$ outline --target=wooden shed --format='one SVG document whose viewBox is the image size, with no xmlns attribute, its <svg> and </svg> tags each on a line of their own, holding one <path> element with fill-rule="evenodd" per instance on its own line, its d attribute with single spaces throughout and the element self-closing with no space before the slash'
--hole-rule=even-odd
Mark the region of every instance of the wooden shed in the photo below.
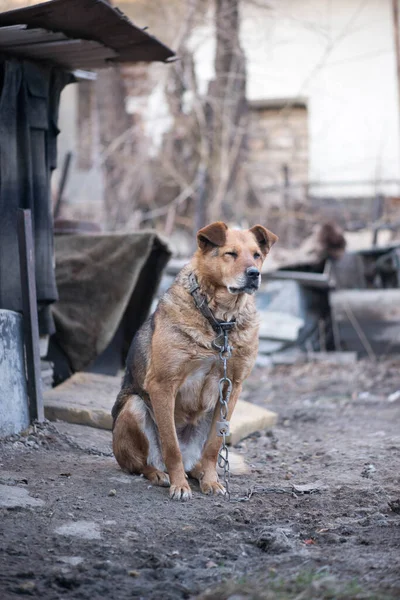
<svg viewBox="0 0 400 600">
<path fill-rule="evenodd" d="M 3 367 L 10 371 L 9 360 L 14 360 L 12 371 L 14 376 L 19 367 L 21 380 L 25 378 L 25 366 L 20 363 L 22 351 L 16 359 L 8 356 L 9 337 L 20 327 L 21 316 L 24 312 L 30 418 L 41 416 L 41 408 L 36 407 L 35 377 L 38 378 L 38 334 L 47 335 L 55 331 L 50 305 L 58 300 L 54 263 L 53 220 L 50 187 L 51 175 L 57 164 L 58 109 L 61 92 L 65 86 L 77 80 L 85 70 L 105 68 L 115 63 L 167 61 L 175 55 L 171 50 L 155 38 L 136 26 L 120 11 L 103 0 L 53 0 L 45 3 L 0 13 L 0 311 L 6 311 L 7 318 L 0 337 L 0 434 L 7 434 L 26 426 L 26 412 L 12 420 L 7 417 L 7 426 L 2 428 L 6 414 L 10 415 L 10 406 L 19 406 L 13 397 L 15 385 L 1 376 Z M 32 249 L 28 237 L 25 241 L 26 273 L 22 264 L 20 270 L 21 248 L 18 242 L 18 216 L 20 209 L 29 210 L 25 215 L 25 234 L 27 224 L 26 217 L 32 216 Z M 29 269 L 34 268 L 30 282 L 36 289 L 35 299 L 28 292 Z M 22 234 L 24 229 L 24 218 L 20 216 Z"/>
</svg>

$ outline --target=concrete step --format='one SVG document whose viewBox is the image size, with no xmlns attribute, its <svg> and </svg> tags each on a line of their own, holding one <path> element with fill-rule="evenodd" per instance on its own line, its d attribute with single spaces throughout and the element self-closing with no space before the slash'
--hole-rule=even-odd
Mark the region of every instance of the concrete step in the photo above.
<svg viewBox="0 0 400 600">
<path fill-rule="evenodd" d="M 121 382 L 120 378 L 97 374 L 79 372 L 57 387 L 44 392 L 45 416 L 51 421 L 61 420 L 70 423 L 90 426 L 102 429 L 111 430 L 112 426 L 111 410 L 120 389 Z M 276 423 L 277 415 L 273 412 L 245 401 L 238 400 L 231 423 L 231 435 L 229 441 L 233 445 L 256 431 L 272 428 Z"/>
</svg>

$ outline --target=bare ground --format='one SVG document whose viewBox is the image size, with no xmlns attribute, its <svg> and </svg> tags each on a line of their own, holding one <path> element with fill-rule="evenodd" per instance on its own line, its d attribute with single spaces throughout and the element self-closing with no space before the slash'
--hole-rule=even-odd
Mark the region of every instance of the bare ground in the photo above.
<svg viewBox="0 0 400 600">
<path fill-rule="evenodd" d="M 153 598 L 274 599 L 308 599 L 400 598 L 400 393 L 400 360 L 391 359 L 376 364 L 366 361 L 344 366 L 310 364 L 266 370 L 256 369 L 245 387 L 246 399 L 275 410 L 281 415 L 274 432 L 260 432 L 242 442 L 234 451 L 243 455 L 250 466 L 250 474 L 232 477 L 233 500 L 255 489 L 248 502 L 231 502 L 202 496 L 193 481 L 194 497 L 190 503 L 171 503 L 166 489 L 150 487 L 145 479 L 122 474 L 110 453 L 110 433 L 66 424 L 39 426 L 36 431 L 0 442 L 0 598 L 5 600 L 28 595 L 42 599 Z M 319 490 L 318 494 L 290 494 L 291 485 L 307 484 Z"/>
</svg>

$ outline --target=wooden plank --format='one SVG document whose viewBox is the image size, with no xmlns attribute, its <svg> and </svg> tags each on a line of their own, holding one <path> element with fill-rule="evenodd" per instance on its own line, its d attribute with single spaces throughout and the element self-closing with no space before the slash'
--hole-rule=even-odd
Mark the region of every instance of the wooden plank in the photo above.
<svg viewBox="0 0 400 600">
<path fill-rule="evenodd" d="M 115 58 L 119 55 L 115 51 L 96 42 L 81 40 L 64 40 L 60 41 L 51 41 L 43 43 L 31 44 L 26 44 L 19 46 L 14 46 L 11 51 L 15 54 L 28 54 L 37 58 L 51 58 L 56 59 L 60 56 L 66 59 L 70 56 L 78 54 L 84 58 L 92 58 L 96 59 L 105 58 Z"/>
<path fill-rule="evenodd" d="M 44 421 L 44 411 L 42 391 L 38 320 L 35 272 L 34 246 L 33 240 L 31 214 L 30 210 L 18 209 L 18 236 L 22 301 L 23 307 L 25 348 L 26 354 L 30 420 Z"/>
<path fill-rule="evenodd" d="M 334 313 L 335 319 L 339 322 L 348 320 L 348 307 L 356 314 L 358 318 L 364 321 L 380 321 L 390 323 L 396 323 L 400 321 L 400 289 L 371 289 L 369 290 L 343 290 L 332 292 L 330 296 L 330 303 Z"/>
<path fill-rule="evenodd" d="M 141 60 L 150 61 L 157 60 L 164 61 L 173 56 L 173 52 L 159 41 L 131 23 L 129 19 L 119 10 L 113 7 L 103 0 L 53 0 L 53 1 L 6 12 L 0 13 L 0 26 L 24 23 L 31 28 L 40 28 L 52 31 L 62 31 L 67 37 L 85 39 L 94 39 L 108 47 L 121 52 L 121 61 L 134 62 Z M 142 43 L 146 48 L 145 52 L 140 53 L 140 47 Z M 139 46 L 139 55 L 136 50 L 136 45 Z"/>
<path fill-rule="evenodd" d="M 27 44 L 42 43 L 65 40 L 69 39 L 61 32 L 56 33 L 42 29 L 27 29 L 25 25 L 18 25 L 14 26 L 0 28 L 0 45 L 2 46 L 7 45 L 7 48 L 12 48 L 15 46 L 19 46 Z"/>
<path fill-rule="evenodd" d="M 377 289 L 375 290 L 342 290 L 331 293 L 330 300 L 332 315 L 336 326 L 341 348 L 346 350 L 358 352 L 362 354 L 366 353 L 373 359 L 375 355 L 392 353 L 400 351 L 400 289 Z"/>
<path fill-rule="evenodd" d="M 260 320 L 260 324 L 259 335 L 260 339 L 287 341 L 296 341 L 298 337 L 300 329 L 304 326 L 304 319 L 291 314 L 267 309 L 268 310 L 259 310 Z"/>
</svg>

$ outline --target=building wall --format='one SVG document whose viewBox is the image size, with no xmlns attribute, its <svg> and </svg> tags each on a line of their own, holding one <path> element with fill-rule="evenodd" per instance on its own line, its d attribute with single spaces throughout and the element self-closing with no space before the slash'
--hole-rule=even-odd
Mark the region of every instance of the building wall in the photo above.
<svg viewBox="0 0 400 600">
<path fill-rule="evenodd" d="M 78 82 L 67 86 L 62 93 L 60 102 L 59 119 L 59 125 L 60 133 L 58 137 L 58 167 L 53 175 L 52 181 L 53 195 L 58 188 L 63 162 L 67 153 L 72 151 L 72 158 L 69 175 L 63 197 L 65 202 L 63 203 L 60 216 L 64 218 L 76 218 L 93 220 L 103 225 L 103 178 L 100 164 L 99 147 L 94 141 L 91 155 L 88 159 L 85 169 L 80 156 L 80 150 L 82 150 L 82 141 L 79 130 L 80 120 L 78 116 L 79 101 L 78 94 Z M 92 136 L 97 137 L 96 112 L 93 111 L 92 120 Z"/>
<path fill-rule="evenodd" d="M 286 109 L 281 112 L 282 122 L 279 126 L 279 111 L 273 117 L 273 129 L 280 138 L 287 123 L 296 118 L 296 110 L 290 107 L 300 97 L 307 107 L 307 124 L 302 116 L 307 141 L 303 150 L 307 155 L 300 166 L 293 169 L 292 178 L 313 182 L 310 193 L 326 197 L 372 196 L 379 192 L 400 196 L 400 185 L 383 185 L 375 182 L 384 179 L 400 180 L 399 116 L 390 0 L 241 0 L 241 37 L 247 60 L 248 79 L 247 94 L 250 102 L 278 101 Z M 143 116 L 143 135 L 149 137 L 149 147 L 154 154 L 159 148 L 163 135 L 173 124 L 168 114 L 163 88 L 169 70 L 167 65 L 146 65 L 146 73 L 157 69 L 156 84 L 147 99 L 135 89 L 127 104 L 129 110 Z M 196 26 L 190 42 L 195 55 L 199 89 L 204 94 L 214 73 L 214 56 L 213 15 L 211 10 L 202 24 Z M 88 172 L 79 172 L 72 177 L 67 191 L 70 201 L 88 202 L 101 195 L 101 179 L 99 168 Z M 73 86 L 69 86 L 63 95 L 61 122 L 63 131 L 60 137 L 61 154 L 72 142 L 74 125 Z M 140 25 L 148 25 L 145 2 L 132 2 L 121 5 L 125 11 L 130 6 L 130 17 Z M 261 172 L 268 162 L 270 172 L 277 178 L 277 164 L 270 151 L 267 159 L 264 150 L 258 166 L 254 144 L 251 151 L 252 167 Z M 162 27 L 156 29 L 158 12 L 153 10 L 150 14 L 152 32 L 162 36 Z M 265 132 L 273 114 L 261 118 Z M 161 11 L 162 20 L 165 24 L 165 14 Z M 353 185 L 341 185 L 344 180 Z"/>
<path fill-rule="evenodd" d="M 255 191 L 259 194 L 270 194 L 270 187 L 279 187 L 285 179 L 284 169 L 287 168 L 286 180 L 291 181 L 307 181 L 308 175 L 308 115 L 306 106 L 299 106 L 292 108 L 285 118 L 283 113 L 284 109 L 280 104 L 274 105 L 250 105 L 248 142 L 249 152 L 249 166 Z"/>
<path fill-rule="evenodd" d="M 400 179 L 399 116 L 390 0 L 275 0 L 253 3 L 243 1 L 242 8 L 242 43 L 247 57 L 248 79 L 248 97 L 250 101 L 285 99 L 289 102 L 299 97 L 306 98 L 308 110 L 309 148 L 309 180 L 323 185 L 311 189 L 324 196 L 372 195 L 379 191 L 397 194 L 400 186 L 375 186 L 376 179 Z M 198 30 L 191 41 L 196 51 L 197 73 L 203 89 L 213 74 L 214 45 L 210 32 L 212 21 L 211 15 L 209 25 Z M 344 181 L 370 181 L 368 185 L 347 186 L 326 184 Z"/>
</svg>

